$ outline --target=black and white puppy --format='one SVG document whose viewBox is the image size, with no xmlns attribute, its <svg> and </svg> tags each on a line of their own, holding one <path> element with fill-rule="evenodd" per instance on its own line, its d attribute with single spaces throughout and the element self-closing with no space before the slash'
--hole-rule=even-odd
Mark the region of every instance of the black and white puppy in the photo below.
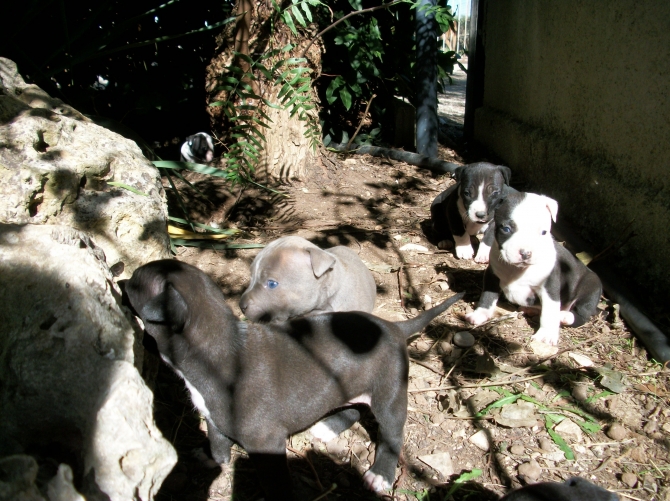
<svg viewBox="0 0 670 501">
<path fill-rule="evenodd" d="M 541 304 L 540 328 L 531 338 L 553 345 L 558 344 L 560 325 L 581 326 L 595 313 L 603 290 L 600 279 L 564 247 L 555 242 L 551 234 L 551 223 L 556 220 L 558 205 L 556 201 L 548 197 L 531 193 L 522 193 L 510 189 L 496 210 L 495 219 L 495 239 L 490 255 L 490 263 L 485 272 L 483 291 L 476 309 L 465 317 L 470 324 L 478 325 L 492 318 L 501 289 L 510 302 L 526 308 Z"/>
<path fill-rule="evenodd" d="M 563 483 L 551 482 L 545 482 L 528 485 L 512 492 L 503 497 L 500 501 L 618 501 L 619 497 L 615 494 L 608 491 L 584 479 L 577 477 L 573 477 Z"/>
<path fill-rule="evenodd" d="M 509 185 L 511 175 L 511 171 L 508 167 L 481 162 L 460 167 L 453 173 L 457 183 L 446 190 L 436 197 L 431 206 L 431 217 L 434 231 L 439 241 L 438 247 L 444 248 L 446 241 L 453 238 L 455 245 L 454 254 L 461 259 L 472 259 L 474 255 L 470 237 L 481 233 L 485 234 L 474 259 L 477 263 L 488 263 L 490 250 L 494 237 L 490 223 L 493 218 L 497 206 L 501 200 L 504 186 Z"/>
<path fill-rule="evenodd" d="M 256 467 L 268 501 L 291 499 L 291 486 L 286 457 L 286 437 L 307 428 L 332 410 L 352 404 L 368 404 L 379 425 L 374 465 L 362 477 L 366 487 L 378 493 L 391 487 L 402 446 L 407 407 L 408 361 L 406 342 L 408 336 L 421 329 L 464 295 L 459 294 L 408 321 L 392 323 L 363 312 L 336 312 L 298 318 L 270 325 L 239 322 L 226 303 L 219 287 L 200 269 L 175 260 L 153 261 L 137 269 L 124 288 L 127 298 L 144 323 L 146 332 L 155 338 L 161 356 L 184 380 L 196 407 L 205 418 L 213 458 L 220 463 L 229 461 L 232 440 L 245 448 Z M 354 409 L 347 409 L 323 420 L 324 426 L 339 433 L 352 424 L 359 414 Z"/>
<path fill-rule="evenodd" d="M 195 163 L 208 163 L 212 161 L 214 156 L 214 146 L 212 137 L 208 134 L 204 132 L 200 132 L 187 137 L 185 142 L 181 145 L 181 160 L 183 161 Z"/>
</svg>

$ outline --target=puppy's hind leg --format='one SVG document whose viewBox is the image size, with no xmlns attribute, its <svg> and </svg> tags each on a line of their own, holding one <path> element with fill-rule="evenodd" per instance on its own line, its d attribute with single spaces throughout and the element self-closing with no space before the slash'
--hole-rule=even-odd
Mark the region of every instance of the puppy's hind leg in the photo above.
<svg viewBox="0 0 670 501">
<path fill-rule="evenodd" d="M 407 409 L 407 392 L 406 385 L 399 385 L 402 387 L 391 390 L 396 394 L 394 398 L 373 400 L 370 406 L 378 424 L 378 432 L 374 465 L 363 475 L 363 484 L 370 490 L 378 493 L 391 488 L 395 479 L 395 473 L 403 443 L 403 430 L 406 419 Z"/>
<path fill-rule="evenodd" d="M 228 463 L 230 460 L 230 450 L 233 443 L 230 439 L 221 432 L 210 419 L 206 419 L 208 436 L 212 457 L 218 464 Z"/>
<path fill-rule="evenodd" d="M 588 321 L 591 317 L 597 313 L 597 307 L 602 294 L 602 285 L 599 278 L 594 273 L 590 272 L 584 276 L 580 282 L 579 286 L 581 293 L 576 299 L 574 306 L 570 311 L 574 316 L 574 320 L 569 326 L 576 327 L 580 326 Z"/>
<path fill-rule="evenodd" d="M 344 431 L 350 428 L 354 423 L 360 419 L 360 412 L 354 408 L 350 408 L 335 413 L 325 418 L 318 422 L 310 428 L 310 432 L 314 438 L 317 438 L 324 442 L 328 442 Z"/>
</svg>

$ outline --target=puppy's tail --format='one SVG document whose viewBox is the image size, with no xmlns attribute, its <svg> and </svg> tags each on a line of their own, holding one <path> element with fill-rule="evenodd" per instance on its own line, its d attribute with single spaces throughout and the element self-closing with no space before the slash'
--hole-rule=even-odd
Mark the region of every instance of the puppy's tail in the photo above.
<svg viewBox="0 0 670 501">
<path fill-rule="evenodd" d="M 465 293 L 464 291 L 453 296 L 447 300 L 411 319 L 400 322 L 396 322 L 396 324 L 407 338 L 412 334 L 420 331 L 424 328 L 435 318 L 442 313 L 459 300 L 464 297 Z"/>
</svg>

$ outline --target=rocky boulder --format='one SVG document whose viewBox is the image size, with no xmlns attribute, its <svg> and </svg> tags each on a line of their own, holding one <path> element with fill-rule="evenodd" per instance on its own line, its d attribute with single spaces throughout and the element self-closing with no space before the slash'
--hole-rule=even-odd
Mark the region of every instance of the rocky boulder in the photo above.
<svg viewBox="0 0 670 501">
<path fill-rule="evenodd" d="M 151 500 L 178 459 L 172 446 L 165 440 L 153 421 L 153 396 L 138 371 L 143 362 L 142 333 L 131 313 L 121 304 L 121 292 L 114 281 L 115 275 L 129 276 L 135 268 L 151 260 L 169 257 L 169 241 L 166 231 L 165 196 L 157 170 L 142 156 L 137 145 L 95 124 L 35 86 L 25 84 L 11 61 L 0 58 L 0 471 L 0 499 L 47 499 L 51 501 L 98 500 Z"/>
</svg>

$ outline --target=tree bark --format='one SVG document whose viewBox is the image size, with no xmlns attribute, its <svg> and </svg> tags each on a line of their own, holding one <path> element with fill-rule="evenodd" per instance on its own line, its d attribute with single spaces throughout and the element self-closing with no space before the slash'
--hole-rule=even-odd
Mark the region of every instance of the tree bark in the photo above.
<svg viewBox="0 0 670 501">
<path fill-rule="evenodd" d="M 293 50 L 281 54 L 281 58 L 300 57 L 318 31 L 315 25 L 306 30 L 298 28 L 298 36 L 294 35 L 277 14 L 269 0 L 237 0 L 235 11 L 241 16 L 235 25 L 228 25 L 217 38 L 217 50 L 206 71 L 206 88 L 208 92 L 208 103 L 228 99 L 228 92 L 216 90 L 218 79 L 235 60 L 234 51 L 247 52 L 253 59 L 274 48 L 281 48 L 290 43 L 294 45 Z M 270 128 L 261 130 L 266 139 L 256 171 L 257 175 L 265 175 L 276 180 L 285 181 L 294 178 L 300 179 L 308 176 L 317 159 L 311 147 L 309 138 L 305 137 L 306 123 L 296 116 L 290 117 L 288 110 L 278 110 L 266 106 L 261 102 L 253 102 L 271 118 Z M 232 140 L 228 134 L 230 122 L 220 108 L 208 106 L 213 131 L 226 145 Z M 277 104 L 277 95 L 281 87 L 267 81 L 260 72 L 255 72 L 255 94 Z M 307 64 L 312 70 L 311 76 L 312 82 L 320 75 L 323 44 L 320 39 L 309 47 L 306 54 Z M 275 61 L 267 61 L 266 66 L 271 66 Z M 316 93 L 311 90 L 316 105 Z"/>
</svg>

